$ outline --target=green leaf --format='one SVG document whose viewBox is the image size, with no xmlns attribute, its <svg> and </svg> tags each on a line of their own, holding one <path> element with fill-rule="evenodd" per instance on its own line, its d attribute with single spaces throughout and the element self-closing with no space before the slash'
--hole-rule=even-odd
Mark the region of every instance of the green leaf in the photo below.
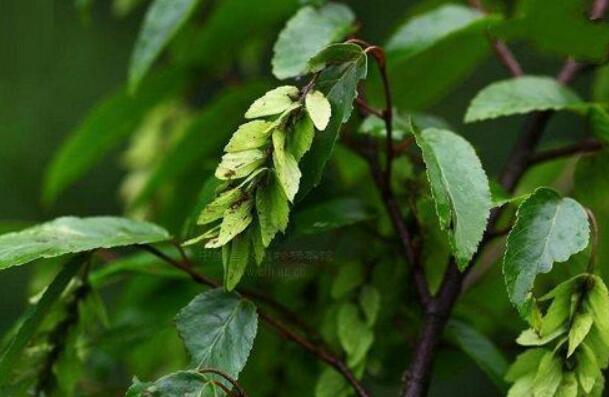
<svg viewBox="0 0 609 397">
<path fill-rule="evenodd" d="M 312 120 L 308 117 L 304 116 L 296 122 L 292 132 L 288 137 L 288 145 L 287 149 L 294 157 L 298 162 L 310 149 L 315 135 L 315 131 Z"/>
<path fill-rule="evenodd" d="M 249 260 L 250 250 L 250 237 L 243 234 L 236 237 L 231 241 L 230 248 L 230 253 L 228 259 L 224 264 L 224 286 L 227 291 L 232 291 L 240 281 L 245 272 L 245 270 Z"/>
<path fill-rule="evenodd" d="M 597 67 L 594 74 L 594 78 L 592 84 L 592 100 L 596 102 L 609 102 L 609 65 Z"/>
<path fill-rule="evenodd" d="M 460 321 L 452 320 L 448 323 L 446 332 L 448 333 L 450 339 L 469 356 L 503 393 L 507 390 L 507 386 L 503 379 L 508 367 L 507 361 L 500 350 L 484 335 L 474 328 L 467 324 Z"/>
<path fill-rule="evenodd" d="M 320 91 L 314 90 L 307 93 L 305 100 L 305 106 L 308 114 L 317 130 L 322 131 L 327 127 L 331 116 L 331 107 L 327 98 Z"/>
<path fill-rule="evenodd" d="M 214 199 L 202 210 L 198 219 L 197 224 L 204 225 L 215 221 L 223 217 L 226 210 L 246 194 L 241 188 L 237 187 L 222 192 Z"/>
<path fill-rule="evenodd" d="M 138 36 L 132 55 L 129 67 L 129 87 L 131 92 L 135 92 L 141 81 L 165 47 L 187 20 L 201 0 L 155 0 L 148 9 Z"/>
<path fill-rule="evenodd" d="M 342 375 L 332 368 L 325 368 L 318 380 L 315 389 L 315 397 L 347 397 L 351 395 L 351 390 L 349 385 L 342 376 Z"/>
<path fill-rule="evenodd" d="M 342 124 L 349 119 L 357 93 L 357 86 L 360 80 L 365 78 L 367 74 L 367 56 L 360 48 L 358 55 L 343 63 L 332 64 L 322 71 L 318 77 L 315 87 L 324 94 L 331 104 L 331 116 L 329 124 L 323 133 L 317 134 L 310 151 L 303 159 L 302 163 L 303 177 L 299 197 L 304 197 L 321 179 L 325 166 L 333 151 Z"/>
<path fill-rule="evenodd" d="M 570 317 L 571 311 L 571 299 L 572 295 L 571 290 L 567 290 L 566 293 L 562 293 L 554 297 L 554 298 L 542 320 L 541 328 L 539 333 L 545 337 L 564 327 Z"/>
<path fill-rule="evenodd" d="M 552 3 L 552 7 L 547 7 L 547 3 L 543 0 L 521 0 L 519 4 L 516 21 L 512 22 L 515 37 L 527 39 L 543 49 L 578 59 L 598 61 L 606 58 L 609 41 L 609 28 L 604 24 L 591 22 L 588 17 L 590 3 L 577 0 L 556 0 Z M 569 29 L 560 29 L 567 26 Z"/>
<path fill-rule="evenodd" d="M 571 356 L 584 340 L 588 334 L 593 324 L 593 315 L 589 312 L 584 312 L 582 313 L 577 313 L 574 318 L 569 332 L 568 341 L 568 350 L 567 357 Z"/>
<path fill-rule="evenodd" d="M 533 386 L 533 394 L 540 397 L 545 396 L 552 397 L 560 385 L 562 380 L 562 361 L 552 352 L 547 352 L 541 360 L 537 374 L 536 374 Z"/>
<path fill-rule="evenodd" d="M 374 340 L 374 336 L 372 332 L 361 317 L 357 306 L 350 303 L 346 303 L 341 306 L 338 313 L 338 335 L 340 343 L 346 352 L 348 365 L 352 368 L 360 364 L 365 357 Z"/>
<path fill-rule="evenodd" d="M 474 149 L 466 140 L 451 131 L 430 128 L 419 132 L 415 132 L 416 141 L 422 151 L 427 170 L 427 174 L 441 227 L 449 232 L 451 247 L 460 269 L 465 269 L 476 250 L 486 228 L 486 224 L 492 205 L 488 180 Z"/>
<path fill-rule="evenodd" d="M 223 216 L 223 220 L 220 227 L 220 232 L 217 240 L 213 240 L 205 246 L 208 248 L 214 248 L 222 246 L 231 240 L 247 228 L 253 219 L 252 212 L 254 203 L 254 199 L 250 197 L 247 197 L 227 209 Z"/>
<path fill-rule="evenodd" d="M 25 318 L 14 337 L 2 353 L 0 357 L 0 386 L 8 382 L 12 368 L 22 351 L 30 341 L 38 329 L 53 305 L 59 298 L 68 284 L 81 268 L 88 255 L 82 254 L 73 258 L 67 263 L 63 267 L 47 288 L 45 289 L 37 303 L 26 313 Z"/>
<path fill-rule="evenodd" d="M 359 303 L 362 310 L 365 315 L 366 323 L 371 328 L 376 322 L 380 308 L 381 302 L 381 298 L 380 294 L 377 289 L 371 286 L 364 286 L 361 291 L 359 297 Z"/>
<path fill-rule="evenodd" d="M 250 353 L 257 330 L 258 318 L 255 305 L 247 300 L 241 298 L 235 294 L 226 292 L 221 289 L 213 289 L 205 292 L 197 296 L 184 308 L 179 312 L 176 318 L 176 325 L 181 336 L 192 359 L 192 366 L 198 368 L 214 368 L 222 370 L 235 379 L 244 367 Z"/>
<path fill-rule="evenodd" d="M 216 169 L 215 174 L 216 178 L 223 180 L 229 180 L 238 179 L 246 177 L 264 165 L 268 155 L 263 151 L 259 149 L 251 149 L 237 152 L 233 152 L 224 154 L 221 161 Z"/>
<path fill-rule="evenodd" d="M 558 389 L 555 395 L 557 397 L 577 397 L 578 393 L 578 385 L 577 380 L 575 376 L 576 375 L 571 372 L 564 374 L 561 384 Z"/>
<path fill-rule="evenodd" d="M 593 133 L 600 139 L 604 141 L 605 143 L 609 143 L 609 115 L 606 110 L 602 107 L 598 105 L 594 105 L 590 107 L 589 114 L 589 118 Z"/>
<path fill-rule="evenodd" d="M 576 93 L 553 78 L 536 76 L 525 76 L 493 83 L 480 91 L 472 101 L 465 116 L 466 123 L 519 114 L 523 114 L 538 111 L 553 110 L 576 109 L 581 108 L 584 104 Z"/>
<path fill-rule="evenodd" d="M 593 283 L 593 287 L 588 291 L 588 295 L 585 304 L 589 309 L 593 317 L 595 326 L 598 329 L 600 337 L 607 346 L 609 346 L 609 294 L 606 286 L 601 278 L 597 276 L 591 275 L 591 279 Z"/>
<path fill-rule="evenodd" d="M 315 73 L 320 72 L 331 65 L 336 65 L 353 62 L 360 58 L 362 55 L 362 49 L 359 45 L 351 43 L 339 43 L 337 44 L 332 44 L 324 48 L 308 61 L 310 72 Z"/>
<path fill-rule="evenodd" d="M 582 344 L 576 356 L 577 360 L 576 373 L 581 387 L 585 393 L 590 393 L 592 390 L 596 382 L 602 375 L 601 371 L 599 367 L 594 353 L 586 344 Z"/>
<path fill-rule="evenodd" d="M 333 281 L 331 289 L 331 297 L 334 299 L 340 299 L 346 296 L 351 291 L 360 286 L 364 281 L 365 276 L 363 267 L 361 263 L 356 261 L 348 261 L 341 264 L 337 274 Z"/>
<path fill-rule="evenodd" d="M 124 87 L 97 105 L 89 112 L 76 129 L 72 131 L 52 160 L 47 170 L 43 188 L 43 199 L 45 203 L 50 204 L 56 199 L 58 195 L 80 178 L 108 152 L 131 134 L 151 108 L 162 100 L 176 94 L 184 84 L 185 78 L 175 71 L 164 71 L 149 77 L 140 91 L 134 96 L 129 95 Z"/>
<path fill-rule="evenodd" d="M 278 231 L 285 232 L 289 219 L 289 207 L 288 200 L 275 174 L 271 174 L 266 183 L 258 186 L 256 193 L 256 208 L 259 222 L 262 241 L 264 247 L 268 247 Z"/>
<path fill-rule="evenodd" d="M 199 373 L 195 371 L 179 371 L 163 377 L 154 382 L 149 382 L 143 383 L 136 378 L 124 397 L 146 397 L 150 396 L 159 397 L 184 397 L 188 396 L 207 397 L 220 397 L 225 395 L 223 391 L 214 383 L 215 381 L 212 376 Z"/>
<path fill-rule="evenodd" d="M 589 229 L 587 216 L 583 207 L 573 199 L 560 197 L 558 193 L 548 188 L 539 188 L 519 206 L 516 221 L 508 237 L 503 263 L 503 271 L 510 300 L 524 318 L 528 318 L 532 302 L 531 292 L 536 276 L 541 273 L 546 273 L 551 270 L 553 263 L 566 261 L 573 255 L 583 250 L 588 245 Z"/>
<path fill-rule="evenodd" d="M 394 102 L 401 108 L 419 110 L 432 104 L 448 92 L 456 85 L 468 76 L 489 52 L 487 33 L 502 22 L 498 15 L 485 15 L 464 5 L 448 4 L 408 20 L 395 31 L 386 44 L 390 82 L 394 92 L 408 92 L 408 95 L 397 95 Z"/>
<path fill-rule="evenodd" d="M 342 198 L 337 198 L 307 207 L 298 211 L 294 215 L 294 232 L 299 235 L 306 234 L 318 234 L 348 226 L 373 218 L 373 215 L 360 198 L 344 197 Z"/>
<path fill-rule="evenodd" d="M 547 344 L 567 332 L 567 326 L 565 325 L 561 327 L 546 335 L 541 335 L 535 330 L 531 328 L 524 331 L 520 334 L 516 340 L 517 343 L 522 346 L 542 346 Z"/>
<path fill-rule="evenodd" d="M 40 258 L 51 258 L 67 254 L 94 250 L 100 248 L 109 248 L 122 246 L 160 242 L 169 240 L 171 237 L 167 231 L 158 226 L 145 222 L 116 217 L 92 217 L 88 218 L 62 217 L 49 222 L 28 228 L 19 232 L 10 233 L 0 236 L 0 270 L 24 264 Z"/>
<path fill-rule="evenodd" d="M 273 165 L 274 163 L 277 178 L 288 200 L 292 202 L 299 189 L 301 174 L 298 163 L 291 153 L 286 151 L 286 139 L 285 132 L 280 129 L 275 129 L 272 136 L 273 146 Z"/>
<path fill-rule="evenodd" d="M 533 349 L 528 349 L 524 352 L 518 355 L 515 361 L 510 367 L 505 375 L 505 381 L 514 382 L 521 378 L 531 374 L 535 374 L 543 357 L 546 355 L 547 350 L 542 348 L 531 348 Z"/>
<path fill-rule="evenodd" d="M 317 9 L 309 6 L 302 8 L 289 20 L 279 36 L 274 46 L 274 55 L 272 60 L 273 74 L 280 79 L 290 78 L 305 74 L 309 71 L 308 66 L 308 61 L 326 46 L 345 37 L 351 31 L 355 17 L 351 10 L 345 5 L 334 3 L 330 3 Z"/>
<path fill-rule="evenodd" d="M 274 123 L 262 120 L 256 120 L 244 124 L 240 126 L 224 149 L 227 152 L 236 152 L 249 149 L 255 149 L 265 145 L 269 142 Z"/>
<path fill-rule="evenodd" d="M 251 105 L 245 114 L 245 118 L 249 119 L 274 115 L 284 112 L 294 104 L 294 100 L 298 99 L 299 89 L 294 86 L 280 86 L 266 93 Z"/>
</svg>

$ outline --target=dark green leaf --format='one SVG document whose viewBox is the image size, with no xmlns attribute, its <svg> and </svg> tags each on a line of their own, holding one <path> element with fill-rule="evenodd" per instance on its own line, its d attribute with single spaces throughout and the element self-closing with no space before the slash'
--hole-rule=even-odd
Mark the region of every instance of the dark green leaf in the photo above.
<svg viewBox="0 0 609 397">
<path fill-rule="evenodd" d="M 294 157 L 298 162 L 310 149 L 315 135 L 315 131 L 312 120 L 308 117 L 304 116 L 296 123 L 292 132 L 288 137 L 288 145 L 287 149 Z"/>
<path fill-rule="evenodd" d="M 352 368 L 361 363 L 364 359 L 374 340 L 374 334 L 361 317 L 357 306 L 351 303 L 347 303 L 342 305 L 338 313 L 338 336 L 342 346 L 347 354 L 349 366 Z"/>
<path fill-rule="evenodd" d="M 330 3 L 317 9 L 310 6 L 304 7 L 290 19 L 280 34 L 274 47 L 274 54 L 272 62 L 274 75 L 280 79 L 284 79 L 308 73 L 308 61 L 326 46 L 341 39 L 351 30 L 355 17 L 349 8 L 344 5 L 335 3 Z"/>
<path fill-rule="evenodd" d="M 203 293 L 194 298 L 176 317 L 176 324 L 180 334 L 192 358 L 192 365 L 197 368 L 213 368 L 220 369 L 236 379 L 243 368 L 249 356 L 257 330 L 258 317 L 254 304 L 241 298 L 233 293 L 228 293 L 220 289 L 215 289 Z"/>
<path fill-rule="evenodd" d="M 354 198 L 338 198 L 325 202 L 307 207 L 296 212 L 294 216 L 295 233 L 300 234 L 316 234 L 325 232 L 358 223 L 372 218 L 373 214 L 368 210 L 360 199 Z"/>
<path fill-rule="evenodd" d="M 139 244 L 145 244 L 166 241 L 171 238 L 168 232 L 160 227 L 146 222 L 138 221 L 115 217 L 93 217 L 87 218 L 64 217 L 20 231 L 0 236 L 0 269 L 21 265 L 42 258 L 50 258 L 72 253 L 88 251 L 100 248 L 108 248 Z"/>
<path fill-rule="evenodd" d="M 186 397 L 190 396 L 205 397 L 220 397 L 226 394 L 214 383 L 214 379 L 209 375 L 199 373 L 195 371 L 180 371 L 165 376 L 154 382 L 143 383 L 136 378 L 124 397 Z"/>
<path fill-rule="evenodd" d="M 592 128 L 594 135 L 595 135 L 606 143 L 609 143 L 609 115 L 603 107 L 599 105 L 595 105 L 590 107 L 589 114 L 589 118 Z"/>
<path fill-rule="evenodd" d="M 560 197 L 558 193 L 548 188 L 539 188 L 519 206 L 516 221 L 508 237 L 503 264 L 503 271 L 509 296 L 511 301 L 519 311 L 524 318 L 528 318 L 531 309 L 532 299 L 531 293 L 535 279 L 538 274 L 550 271 L 554 262 L 563 262 L 576 253 L 584 249 L 588 245 L 589 229 L 587 216 L 583 207 L 573 199 Z"/>
</svg>

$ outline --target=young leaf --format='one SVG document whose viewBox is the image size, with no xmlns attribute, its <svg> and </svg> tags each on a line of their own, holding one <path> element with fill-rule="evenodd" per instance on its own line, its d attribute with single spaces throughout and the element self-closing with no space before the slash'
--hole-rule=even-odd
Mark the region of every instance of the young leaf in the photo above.
<svg viewBox="0 0 609 397">
<path fill-rule="evenodd" d="M 571 312 L 572 296 L 570 289 L 567 293 L 563 293 L 555 296 L 547 312 L 542 320 L 541 327 L 539 332 L 541 336 L 545 337 L 555 332 L 559 329 L 563 328 L 570 317 Z"/>
<path fill-rule="evenodd" d="M 540 335 L 536 330 L 531 328 L 524 331 L 520 334 L 516 340 L 517 343 L 522 346 L 542 346 L 547 344 L 567 332 L 567 326 L 563 325 L 562 327 L 558 328 L 551 333 L 546 335 Z"/>
<path fill-rule="evenodd" d="M 588 292 L 587 300 L 584 305 L 588 307 L 593 317 L 595 326 L 598 329 L 600 337 L 607 346 L 609 346 L 609 294 L 603 281 L 600 277 L 591 275 L 594 285 Z"/>
<path fill-rule="evenodd" d="M 250 149 L 237 152 L 227 153 L 223 155 L 220 163 L 216 169 L 215 174 L 216 178 L 223 180 L 227 180 L 238 179 L 246 177 L 263 165 L 266 160 L 267 156 L 264 151 L 257 149 Z"/>
<path fill-rule="evenodd" d="M 519 206 L 516 221 L 508 237 L 506 247 L 503 264 L 503 271 L 510 300 L 525 319 L 529 317 L 532 301 L 531 292 L 537 274 L 549 272 L 554 262 L 563 262 L 587 246 L 589 235 L 589 227 L 586 212 L 579 203 L 572 199 L 560 197 L 558 193 L 548 188 L 539 188 Z"/>
<path fill-rule="evenodd" d="M 304 154 L 310 150 L 315 135 L 315 131 L 312 120 L 309 117 L 305 116 L 296 122 L 296 123 L 292 132 L 288 137 L 288 152 L 292 154 L 296 161 L 300 161 Z"/>
<path fill-rule="evenodd" d="M 416 141 L 422 151 L 427 170 L 427 175 L 433 196 L 436 203 L 436 211 L 442 228 L 449 231 L 451 247 L 460 269 L 464 269 L 476 251 L 486 227 L 486 222 L 492 206 L 488 180 L 474 149 L 466 140 L 451 131 L 430 128 L 419 132 L 415 132 Z"/>
<path fill-rule="evenodd" d="M 236 286 L 238 284 L 244 273 L 249 260 L 250 250 L 250 236 L 243 234 L 236 237 L 231 241 L 230 248 L 230 252 L 226 262 L 224 262 L 224 286 L 227 291 L 232 291 Z"/>
<path fill-rule="evenodd" d="M 547 351 L 541 360 L 537 374 L 536 374 L 533 386 L 533 394 L 536 396 L 553 396 L 560 385 L 562 380 L 562 362 L 552 351 Z"/>
<path fill-rule="evenodd" d="M 11 373 L 12 366 L 35 333 L 50 310 L 52 306 L 59 298 L 68 284 L 81 268 L 88 255 L 82 254 L 73 258 L 64 266 L 51 283 L 44 291 L 41 297 L 35 305 L 25 316 L 25 318 L 14 337 L 2 353 L 0 357 L 0 386 L 6 383 Z"/>
<path fill-rule="evenodd" d="M 570 357 L 581 344 L 588 334 L 593 324 L 593 315 L 589 312 L 584 312 L 582 313 L 577 313 L 574 318 L 569 332 L 568 341 L 568 350 L 567 357 Z"/>
<path fill-rule="evenodd" d="M 528 375 L 536 373 L 542 359 L 548 350 L 541 348 L 532 348 L 518 355 L 516 359 L 506 373 L 505 380 L 511 382 L 515 382 L 519 379 Z"/>
<path fill-rule="evenodd" d="M 338 313 L 338 336 L 341 344 L 347 354 L 349 366 L 352 368 L 360 364 L 365 357 L 374 340 L 374 335 L 370 329 L 360 316 L 359 311 L 356 305 L 350 303 L 346 303 L 341 306 Z"/>
<path fill-rule="evenodd" d="M 266 185 L 263 184 L 258 187 L 256 194 L 256 207 L 260 228 L 261 237 L 264 247 L 268 247 L 277 232 L 284 232 L 287 227 L 289 219 L 289 207 L 287 198 L 276 176 L 272 173 Z"/>
<path fill-rule="evenodd" d="M 283 112 L 292 106 L 299 93 L 299 89 L 294 86 L 280 86 L 266 93 L 260 98 L 255 101 L 249 108 L 245 114 L 245 118 L 249 119 L 274 115 L 278 114 Z"/>
<path fill-rule="evenodd" d="M 597 362 L 595 355 L 586 344 L 582 344 L 576 356 L 577 358 L 576 374 L 580 384 L 585 393 L 590 393 L 592 390 L 597 380 L 603 376 Z"/>
<path fill-rule="evenodd" d="M 49 222 L 28 228 L 19 232 L 10 233 L 0 236 L 0 270 L 24 264 L 40 258 L 51 258 L 67 254 L 94 250 L 100 248 L 109 248 L 122 246 L 160 242 L 169 240 L 171 237 L 167 231 L 158 226 L 145 222 L 116 217 L 92 217 L 88 218 L 62 217 Z"/>
<path fill-rule="evenodd" d="M 310 6 L 304 7 L 297 12 L 288 22 L 280 34 L 274 46 L 274 55 L 272 61 L 273 73 L 277 78 L 282 79 L 299 76 L 308 73 L 308 61 L 326 46 L 341 39 L 351 30 L 355 17 L 349 8 L 344 5 L 335 3 L 330 3 L 317 9 Z"/>
<path fill-rule="evenodd" d="M 211 375 L 203 374 L 196 371 L 179 371 L 163 377 L 154 382 L 141 382 L 136 378 L 124 397 L 146 397 L 150 396 L 159 397 L 177 397 L 186 396 L 209 397 L 218 397 L 222 396 L 224 392 L 217 385 Z"/>
<path fill-rule="evenodd" d="M 213 248 L 222 246 L 246 229 L 247 227 L 253 220 L 252 213 L 254 201 L 252 197 L 246 197 L 239 202 L 228 208 L 224 213 L 219 235 L 217 240 L 212 240 L 214 243 L 208 243 L 205 247 Z"/>
<path fill-rule="evenodd" d="M 466 123 L 519 114 L 523 114 L 536 111 L 574 109 L 581 108 L 584 104 L 576 93 L 553 78 L 534 76 L 525 76 L 493 83 L 480 91 L 472 101 L 465 116 Z"/>
<path fill-rule="evenodd" d="M 362 310 L 365 316 L 366 324 L 371 328 L 376 322 L 381 303 L 381 298 L 380 294 L 377 289 L 371 286 L 364 286 L 361 291 L 359 297 L 359 303 Z"/>
<path fill-rule="evenodd" d="M 308 93 L 305 98 L 305 106 L 308 114 L 317 130 L 322 131 L 327 127 L 331 116 L 331 106 L 325 95 L 319 91 L 315 90 Z"/>
<path fill-rule="evenodd" d="M 204 225 L 215 221 L 223 217 L 225 211 L 242 197 L 245 193 L 241 188 L 237 187 L 221 193 L 202 210 L 198 219 L 197 224 Z"/>
<path fill-rule="evenodd" d="M 205 292 L 197 296 L 184 308 L 176 315 L 176 326 L 192 359 L 192 365 L 196 368 L 215 368 L 221 370 L 236 379 L 244 366 L 250 353 L 257 330 L 258 317 L 254 304 L 241 298 L 235 294 L 226 292 L 221 289 L 213 289 Z"/>
<path fill-rule="evenodd" d="M 292 203 L 299 189 L 301 174 L 298 163 L 291 153 L 286 151 L 285 132 L 280 129 L 276 129 L 273 133 L 272 137 L 273 145 L 273 161 L 275 168 L 277 177 L 280 184 L 283 189 L 286 196 L 291 203 Z"/>
<path fill-rule="evenodd" d="M 255 149 L 265 145 L 269 142 L 273 126 L 274 128 L 274 123 L 262 120 L 255 120 L 242 125 L 238 129 L 233 135 L 231 139 L 224 149 L 227 152 L 234 152 L 251 149 Z"/>
<path fill-rule="evenodd" d="M 474 328 L 463 322 L 459 321 L 451 320 L 447 327 L 447 332 L 451 340 L 468 355 L 493 382 L 503 392 L 507 391 L 507 386 L 503 379 L 508 367 L 507 361 L 500 350 L 484 335 Z"/>
<path fill-rule="evenodd" d="M 134 92 L 149 69 L 165 47 L 193 12 L 201 0 L 155 0 L 150 6 L 146 14 L 133 51 L 129 68 L 129 83 L 130 91 Z"/>
</svg>

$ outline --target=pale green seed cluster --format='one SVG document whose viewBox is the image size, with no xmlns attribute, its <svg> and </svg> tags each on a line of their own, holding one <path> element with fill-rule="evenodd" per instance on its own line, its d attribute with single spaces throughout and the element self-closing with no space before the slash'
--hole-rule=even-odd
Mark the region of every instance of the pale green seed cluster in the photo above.
<svg viewBox="0 0 609 397">
<path fill-rule="evenodd" d="M 609 295 L 605 285 L 600 277 L 589 274 L 583 274 L 562 283 L 542 298 L 539 302 L 548 302 L 549 306 L 545 314 L 539 318 L 534 327 L 523 332 L 516 341 L 521 345 L 532 347 L 518 357 L 507 373 L 506 380 L 514 383 L 509 392 L 507 397 L 552 397 L 601 396 L 604 388 L 604 379 L 602 373 L 609 363 Z"/>
<path fill-rule="evenodd" d="M 322 131 L 327 127 L 331 114 L 331 107 L 325 96 L 320 91 L 310 91 L 303 97 L 296 86 L 281 86 L 268 92 L 252 104 L 244 116 L 251 120 L 238 128 L 224 149 L 225 153 L 215 172 L 215 177 L 225 182 L 217 189 L 215 198 L 204 208 L 199 217 L 198 224 L 210 226 L 206 232 L 186 244 L 204 241 L 206 248 L 224 247 L 225 277 L 229 278 L 227 286 L 235 285 L 242 273 L 236 274 L 231 283 L 230 268 L 244 268 L 252 251 L 258 263 L 262 261 L 264 252 L 278 232 L 285 232 L 288 224 L 289 206 L 298 192 L 301 176 L 298 162 L 311 147 L 316 129 Z"/>
</svg>

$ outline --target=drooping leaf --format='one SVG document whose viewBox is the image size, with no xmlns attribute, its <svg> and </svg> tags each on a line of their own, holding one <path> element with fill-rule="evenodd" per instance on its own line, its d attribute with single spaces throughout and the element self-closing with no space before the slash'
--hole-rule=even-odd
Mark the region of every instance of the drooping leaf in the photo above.
<svg viewBox="0 0 609 397">
<path fill-rule="evenodd" d="M 216 178 L 223 180 L 227 180 L 238 179 L 246 177 L 261 167 L 265 163 L 267 156 L 265 152 L 259 149 L 252 149 L 235 152 L 231 152 L 224 154 L 221 161 L 216 169 L 215 174 Z"/>
<path fill-rule="evenodd" d="M 593 314 L 589 312 L 585 312 L 576 314 L 574 318 L 569 332 L 568 347 L 568 351 L 567 356 L 571 356 L 584 340 L 588 334 L 593 324 Z"/>
<path fill-rule="evenodd" d="M 602 377 L 602 373 L 598 365 L 596 358 L 594 354 L 587 345 L 583 344 L 576 355 L 577 361 L 576 374 L 579 381 L 580 385 L 585 393 L 590 393 L 592 390 L 597 380 Z"/>
<path fill-rule="evenodd" d="M 295 234 L 317 234 L 348 226 L 373 218 L 374 214 L 366 207 L 362 200 L 357 198 L 346 197 L 344 198 L 338 198 L 307 207 L 295 212 L 294 216 Z"/>
<path fill-rule="evenodd" d="M 525 76 L 493 83 L 480 91 L 472 101 L 465 116 L 465 122 L 472 122 L 519 114 L 523 114 L 537 111 L 575 109 L 585 106 L 576 93 L 552 78 L 536 76 Z"/>
<path fill-rule="evenodd" d="M 146 14 L 133 51 L 129 68 L 129 86 L 131 91 L 134 92 L 147 72 L 169 42 L 174 36 L 180 28 L 187 20 L 201 0 L 155 0 L 150 6 Z"/>
<path fill-rule="evenodd" d="M 592 289 L 588 291 L 588 295 L 586 305 L 589 309 L 593 317 L 595 329 L 596 327 L 599 332 L 599 336 L 606 345 L 609 346 L 609 294 L 606 286 L 600 277 L 590 275 L 593 281 L 593 285 Z"/>
<path fill-rule="evenodd" d="M 508 364 L 506 359 L 500 350 L 484 335 L 474 328 L 461 321 L 451 320 L 447 327 L 447 332 L 452 341 L 464 351 L 480 368 L 493 382 L 503 393 L 507 390 L 507 386 L 503 379 L 508 368 Z"/>
<path fill-rule="evenodd" d="M 305 98 L 305 104 L 307 112 L 317 130 L 322 131 L 327 127 L 331 116 L 331 107 L 329 102 L 325 96 L 319 91 L 315 90 L 308 93 Z"/>
<path fill-rule="evenodd" d="M 302 160 L 303 179 L 301 185 L 299 197 L 304 197 L 321 179 L 325 166 L 333 151 L 342 124 L 350 118 L 354 101 L 357 95 L 356 91 L 359 81 L 365 78 L 367 74 L 367 56 L 360 48 L 357 55 L 350 57 L 347 62 L 336 63 L 329 58 L 325 61 L 329 66 L 321 72 L 314 86 L 323 93 L 331 104 L 331 116 L 329 124 L 323 133 L 317 134 L 310 151 Z"/>
<path fill-rule="evenodd" d="M 116 217 L 92 217 L 88 218 L 62 217 L 49 222 L 28 228 L 19 232 L 10 233 L 0 236 L 0 270 L 24 264 L 40 258 L 51 258 L 67 254 L 94 250 L 94 249 L 160 242 L 169 240 L 171 237 L 167 231 L 158 226 L 145 222 Z"/>
<path fill-rule="evenodd" d="M 267 92 L 260 98 L 253 102 L 245 114 L 245 118 L 249 119 L 274 115 L 281 113 L 292 106 L 299 93 L 299 89 L 294 86 L 281 86 Z"/>
<path fill-rule="evenodd" d="M 198 368 L 213 368 L 220 369 L 236 379 L 244 366 L 250 353 L 257 330 L 258 319 L 255 305 L 247 300 L 241 298 L 235 294 L 226 292 L 221 289 L 213 289 L 205 292 L 197 296 L 184 308 L 179 312 L 176 318 L 176 325 L 181 336 L 192 359 L 192 366 Z"/>
<path fill-rule="evenodd" d="M 280 34 L 274 46 L 274 55 L 272 61 L 273 73 L 277 78 L 283 79 L 294 77 L 308 73 L 308 61 L 325 47 L 333 42 L 338 41 L 351 31 L 355 16 L 347 6 L 335 3 L 329 3 L 317 9 L 311 6 L 303 7 L 290 19 Z"/>
<path fill-rule="evenodd" d="M 212 248 L 223 246 L 247 228 L 253 219 L 252 212 L 254 204 L 254 199 L 251 197 L 247 197 L 228 208 L 224 213 L 219 235 L 217 240 L 214 241 L 213 244 L 208 243 L 206 246 Z"/>
<path fill-rule="evenodd" d="M 374 335 L 371 330 L 360 316 L 359 311 L 356 305 L 350 303 L 346 303 L 341 306 L 338 313 L 338 336 L 342 346 L 347 353 L 347 362 L 350 367 L 355 367 L 364 359 L 374 340 Z"/>
<path fill-rule="evenodd" d="M 53 305 L 59 298 L 68 284 L 81 268 L 87 256 L 86 254 L 81 254 L 73 258 L 64 266 L 51 283 L 45 290 L 38 301 L 27 313 L 23 322 L 12 340 L 2 353 L 0 357 L 0 386 L 4 385 L 9 379 L 12 367 L 25 347 L 33 336 Z"/>
<path fill-rule="evenodd" d="M 273 133 L 272 137 L 273 145 L 273 161 L 277 178 L 288 200 L 292 202 L 299 189 L 301 176 L 301 172 L 298 166 L 298 163 L 291 153 L 286 150 L 286 142 L 285 132 L 280 129 L 276 129 Z"/>
<path fill-rule="evenodd" d="M 204 225 L 215 221 L 222 218 L 227 209 L 235 203 L 246 194 L 241 188 L 237 187 L 221 193 L 206 206 L 201 212 L 198 219 L 197 224 Z"/>
<path fill-rule="evenodd" d="M 547 188 L 539 188 L 519 206 L 516 221 L 508 237 L 503 264 L 503 271 L 510 300 L 519 311 L 522 316 L 527 318 L 531 309 L 532 299 L 531 292 L 535 279 L 538 274 L 550 271 L 554 262 L 563 262 L 576 253 L 584 249 L 588 245 L 589 227 L 586 213 L 582 206 L 574 200 L 569 198 L 561 198 L 557 192 Z"/>
<path fill-rule="evenodd" d="M 553 396 L 561 383 L 562 379 L 562 363 L 559 357 L 553 352 L 549 351 L 542 357 L 533 385 L 533 394 L 536 396 Z"/>
<path fill-rule="evenodd" d="M 389 76 L 394 92 L 405 92 L 409 94 L 396 96 L 395 101 L 398 106 L 409 109 L 420 110 L 436 101 L 457 84 L 468 76 L 489 52 L 486 33 L 502 21 L 498 15 L 485 15 L 463 5 L 451 4 L 440 7 L 406 21 L 390 38 L 386 45 L 387 51 Z M 458 58 L 452 55 L 459 53 Z"/>
<path fill-rule="evenodd" d="M 296 123 L 292 132 L 288 138 L 288 145 L 287 149 L 294 157 L 298 162 L 310 149 L 315 135 L 315 131 L 312 120 L 308 117 L 304 116 Z"/>
<path fill-rule="evenodd" d="M 191 237 L 195 229 L 203 214 L 202 213 L 207 206 L 215 199 L 218 188 L 221 186 L 221 181 L 212 176 L 206 179 L 197 197 L 196 202 L 184 224 L 182 227 L 181 237 L 186 238 Z"/>
<path fill-rule="evenodd" d="M 224 286 L 227 291 L 232 291 L 240 281 L 245 272 L 246 267 L 248 263 L 250 254 L 250 236 L 243 234 L 234 238 L 231 243 L 228 257 L 224 263 Z"/>
<path fill-rule="evenodd" d="M 136 378 L 124 397 L 146 397 L 150 396 L 159 397 L 184 397 L 188 396 L 207 397 L 221 397 L 226 393 L 215 384 L 213 376 L 200 373 L 196 371 L 179 371 L 174 373 L 167 375 L 153 382 L 141 382 Z"/>
<path fill-rule="evenodd" d="M 43 200 L 48 204 L 53 202 L 57 197 L 62 192 L 81 177 L 107 153 L 134 131 L 148 110 L 164 99 L 176 94 L 184 84 L 185 78 L 175 71 L 164 71 L 150 77 L 136 95 L 132 96 L 123 88 L 93 108 L 76 129 L 72 131 L 65 142 L 56 154 L 48 168 L 43 187 Z"/>
<path fill-rule="evenodd" d="M 258 148 L 268 143 L 274 123 L 262 120 L 255 120 L 241 125 L 231 138 L 231 139 L 224 149 L 227 152 L 237 152 L 239 151 Z"/>
<path fill-rule="evenodd" d="M 277 232 L 284 232 L 287 227 L 289 219 L 289 207 L 288 200 L 276 176 L 273 173 L 269 178 L 267 184 L 259 186 L 256 193 L 256 208 L 259 222 L 262 241 L 264 247 L 268 247 Z"/>
<path fill-rule="evenodd" d="M 488 216 L 492 205 L 488 180 L 474 149 L 466 140 L 450 131 L 430 128 L 416 133 L 416 141 L 422 151 L 427 170 L 427 175 L 436 205 L 437 214 L 442 228 L 449 231 L 451 247 L 460 268 L 464 269 L 476 251 L 485 229 Z"/>
</svg>

